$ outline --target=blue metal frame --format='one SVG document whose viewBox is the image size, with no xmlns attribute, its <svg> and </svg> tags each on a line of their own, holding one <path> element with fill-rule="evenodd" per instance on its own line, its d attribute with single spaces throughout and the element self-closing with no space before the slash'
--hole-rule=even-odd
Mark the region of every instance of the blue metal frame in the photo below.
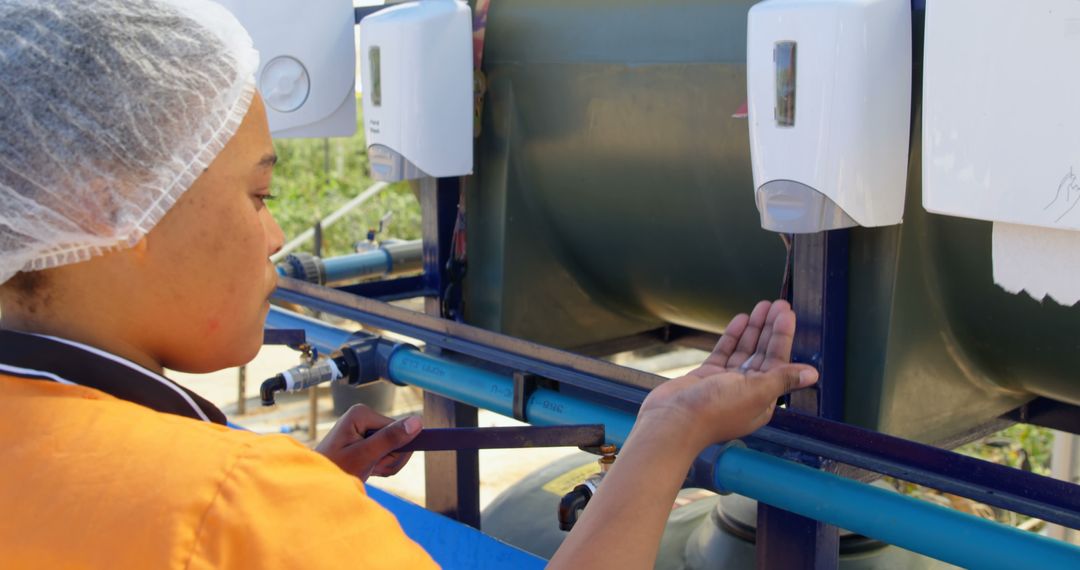
<svg viewBox="0 0 1080 570">
<path fill-rule="evenodd" d="M 751 448 L 812 463 L 819 457 L 917 483 L 1074 528 L 1080 528 L 1080 486 L 953 453 L 949 451 L 798 412 L 778 408 L 771 423 L 745 440 Z M 645 397 L 648 386 L 663 382 L 663 378 L 461 324 L 435 318 L 303 282 L 283 281 L 278 297 L 415 338 L 473 359 L 508 377 L 521 370 L 557 381 L 561 393 L 582 397 L 616 409 L 634 410 Z M 706 461 L 692 478 L 706 483 L 710 477 Z M 290 328 L 290 324 L 278 322 L 275 326 Z"/>
<path fill-rule="evenodd" d="M 1080 561 L 1080 549 L 1002 525 L 910 498 L 873 488 L 855 481 L 744 448 L 711 446 L 697 461 L 687 484 L 713 489 L 734 491 L 880 539 L 963 566 L 1009 568 L 1037 552 L 1041 561 Z M 399 344 L 382 353 L 386 378 L 509 415 L 514 405 L 513 374 L 482 369 L 473 364 L 423 353 L 408 345 Z M 630 432 L 636 416 L 633 412 L 615 409 L 548 388 L 538 388 L 531 393 L 526 404 L 530 421 L 540 425 L 568 425 L 586 420 L 603 422 L 607 441 L 622 443 Z M 828 551 L 821 549 L 825 556 L 790 561 L 790 557 L 808 554 L 804 546 L 790 555 L 778 551 L 793 551 L 793 543 L 785 543 L 768 551 L 767 563 L 828 564 Z M 283 326 L 306 326 L 311 323 L 299 317 L 289 324 L 287 312 L 275 318 Z M 1006 472 L 1010 469 L 969 458 L 967 467 L 981 463 Z M 959 535 L 981 537 L 987 542 L 955 539 Z M 789 421 L 802 415 L 787 411 L 779 415 Z M 785 517 L 792 513 L 774 509 L 769 515 Z M 826 426 L 836 423 L 820 418 L 810 418 Z M 1055 482 L 1063 489 L 1080 489 L 1067 483 Z M 889 440 L 872 441 L 870 446 L 889 444 Z M 318 339 L 331 336 L 315 330 Z M 349 333 L 337 330 L 337 336 L 342 339 Z M 1030 476 L 1035 484 L 1041 478 Z M 775 545 L 778 535 L 770 536 Z"/>
</svg>

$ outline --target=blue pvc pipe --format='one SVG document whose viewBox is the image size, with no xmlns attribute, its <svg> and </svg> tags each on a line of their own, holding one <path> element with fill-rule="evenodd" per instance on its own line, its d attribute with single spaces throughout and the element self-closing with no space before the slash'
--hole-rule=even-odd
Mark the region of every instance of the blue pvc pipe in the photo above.
<svg viewBox="0 0 1080 570">
<path fill-rule="evenodd" d="M 368 276 L 383 275 L 389 273 L 393 270 L 393 260 L 387 250 L 380 248 L 370 251 L 331 258 L 323 259 L 326 282 L 332 283 L 349 279 L 355 279 Z"/>
<path fill-rule="evenodd" d="M 420 352 L 403 344 L 389 358 L 388 369 L 391 380 L 419 387 L 442 396 L 509 416 L 513 416 L 513 382 L 511 378 L 488 371 L 452 362 Z M 604 423 L 607 441 L 620 446 L 624 444 L 635 419 L 635 415 L 577 399 L 547 389 L 536 389 L 526 403 L 526 415 L 531 423 L 537 425 L 565 425 L 577 423 Z"/>
<path fill-rule="evenodd" d="M 714 465 L 715 488 L 735 492 L 788 511 L 819 520 L 966 568 L 1080 568 L 1080 548 L 1061 542 L 817 470 L 745 448 L 730 447 L 721 454 Z M 512 416 L 513 380 L 505 376 L 428 355 L 406 345 L 399 345 L 388 358 L 388 373 L 392 380 L 418 387 L 464 403 Z M 604 423 L 608 441 L 623 446 L 633 424 L 635 415 L 540 388 L 527 401 L 526 412 L 530 422 L 539 425 L 562 425 L 580 423 Z M 329 351 L 343 344 L 350 334 L 307 317 L 273 308 L 267 322 L 275 328 L 305 328 L 320 350 Z"/>
<path fill-rule="evenodd" d="M 754 498 L 762 502 L 852 531 L 965 568 L 989 569 L 1046 568 L 1080 568 L 1080 549 L 1075 546 L 920 500 L 864 484 L 748 449 L 731 446 L 719 456 L 715 470 L 717 488 Z"/>
<path fill-rule="evenodd" d="M 264 328 L 273 329 L 304 329 L 306 334 L 306 341 L 322 353 L 328 354 L 336 350 L 351 337 L 350 333 L 321 321 L 293 312 L 271 305 Z"/>
</svg>

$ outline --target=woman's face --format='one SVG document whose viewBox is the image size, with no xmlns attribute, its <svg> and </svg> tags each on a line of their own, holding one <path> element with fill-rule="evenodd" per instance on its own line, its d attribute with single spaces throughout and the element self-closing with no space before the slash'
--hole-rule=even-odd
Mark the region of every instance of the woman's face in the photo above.
<svg viewBox="0 0 1080 570">
<path fill-rule="evenodd" d="M 263 324 L 269 307 L 268 298 L 276 285 L 277 274 L 268 257 L 282 247 L 284 235 L 263 201 L 268 197 L 275 156 L 262 100 L 257 94 L 244 120 L 224 149 L 146 238 L 145 260 L 149 275 L 153 275 L 154 331 L 144 340 L 157 344 L 148 348 L 165 367 L 183 371 L 204 372 L 241 364 L 253 358 L 261 345 Z"/>
</svg>

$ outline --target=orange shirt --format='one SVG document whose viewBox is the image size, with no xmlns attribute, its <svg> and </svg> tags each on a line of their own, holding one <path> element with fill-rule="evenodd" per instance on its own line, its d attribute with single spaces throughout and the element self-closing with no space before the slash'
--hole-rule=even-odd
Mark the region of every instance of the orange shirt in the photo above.
<svg viewBox="0 0 1080 570">
<path fill-rule="evenodd" d="M 352 568 L 435 568 L 432 559 L 405 535 L 392 515 L 366 496 L 362 482 L 286 436 L 262 436 L 146 408 L 86 387 L 0 375 L 0 565 L 9 568 Z"/>
</svg>

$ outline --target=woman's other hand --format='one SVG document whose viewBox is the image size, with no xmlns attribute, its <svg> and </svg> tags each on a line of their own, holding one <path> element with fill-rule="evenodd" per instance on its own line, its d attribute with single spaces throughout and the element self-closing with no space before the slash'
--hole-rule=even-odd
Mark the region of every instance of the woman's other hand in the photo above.
<svg viewBox="0 0 1080 570">
<path fill-rule="evenodd" d="M 387 476 L 396 474 L 409 460 L 411 452 L 402 453 L 396 450 L 415 439 L 423 427 L 419 416 L 411 416 L 395 421 L 372 410 L 366 406 L 359 404 L 351 407 L 317 446 L 316 451 L 324 455 L 345 471 L 365 481 L 370 475 Z M 379 430 L 368 438 L 363 435 L 370 430 Z"/>
</svg>

